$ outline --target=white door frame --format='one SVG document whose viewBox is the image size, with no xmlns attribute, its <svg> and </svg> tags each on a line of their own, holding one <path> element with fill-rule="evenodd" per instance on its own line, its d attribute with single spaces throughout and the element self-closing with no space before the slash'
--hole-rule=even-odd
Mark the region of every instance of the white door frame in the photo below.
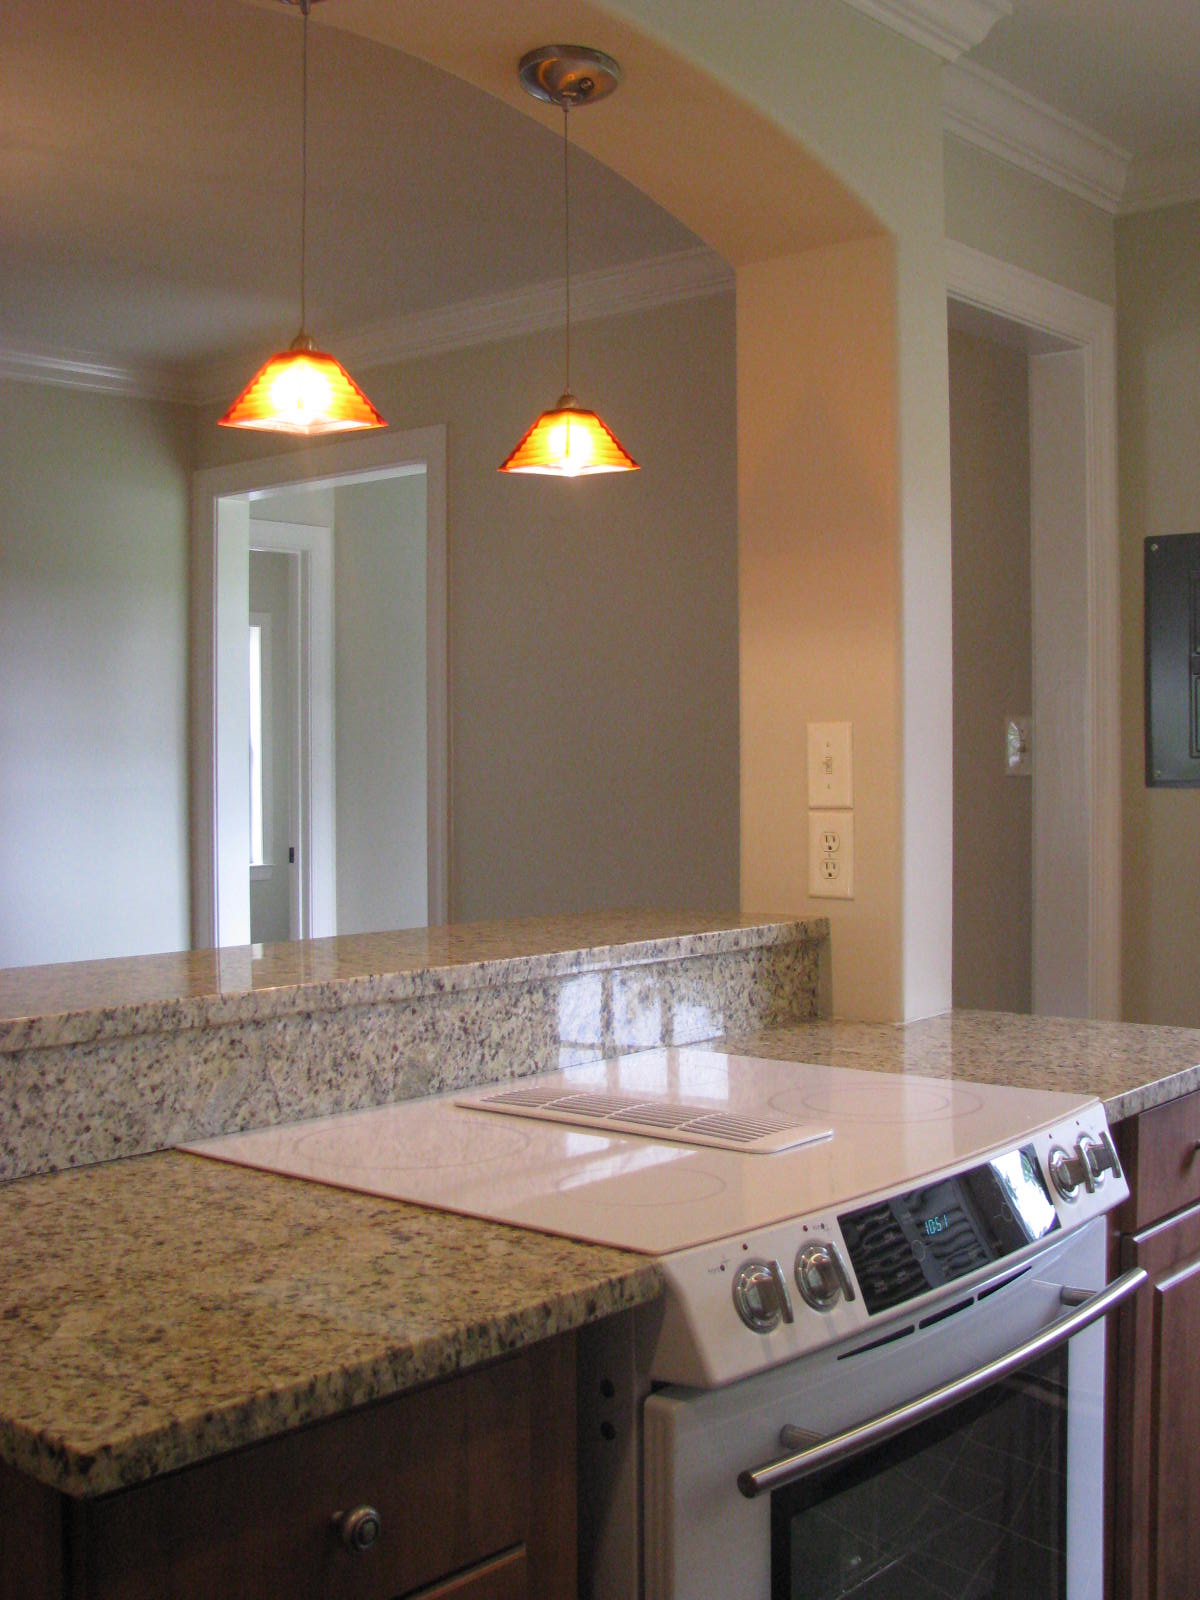
<svg viewBox="0 0 1200 1600">
<path fill-rule="evenodd" d="M 1086 848 L 1088 885 L 1087 976 L 1088 1015 L 1098 1018 L 1119 1018 L 1121 1002 L 1120 926 L 1121 838 L 1120 745 L 1119 573 L 1116 446 L 1116 345 L 1114 308 L 976 250 L 950 241 L 946 244 L 947 295 L 1079 349 L 1084 359 L 1082 430 L 1086 453 L 1087 639 L 1087 713 L 1081 748 L 1089 795 Z"/>
<path fill-rule="evenodd" d="M 217 549 L 220 502 L 268 489 L 324 487 L 343 480 L 363 481 L 421 469 L 426 472 L 428 922 L 433 926 L 447 921 L 449 902 L 449 760 L 448 560 L 446 502 L 446 429 L 437 426 L 404 432 L 390 431 L 196 472 L 192 483 L 190 724 L 192 729 L 191 846 L 194 948 L 209 948 L 220 941 L 216 866 L 223 846 L 217 805 L 218 727 L 215 688 L 218 653 L 217 598 L 221 575 Z"/>
</svg>

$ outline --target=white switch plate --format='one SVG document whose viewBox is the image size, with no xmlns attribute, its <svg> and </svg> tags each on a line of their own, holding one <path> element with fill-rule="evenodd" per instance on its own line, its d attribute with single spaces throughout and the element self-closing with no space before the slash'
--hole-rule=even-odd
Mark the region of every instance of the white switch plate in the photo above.
<svg viewBox="0 0 1200 1600">
<path fill-rule="evenodd" d="M 808 803 L 810 807 L 851 807 L 853 803 L 852 746 L 851 724 L 847 722 L 831 723 L 808 723 L 807 729 Z"/>
<path fill-rule="evenodd" d="M 809 892 L 812 897 L 850 899 L 854 897 L 854 845 L 853 812 L 845 810 L 811 810 L 809 814 Z"/>
</svg>

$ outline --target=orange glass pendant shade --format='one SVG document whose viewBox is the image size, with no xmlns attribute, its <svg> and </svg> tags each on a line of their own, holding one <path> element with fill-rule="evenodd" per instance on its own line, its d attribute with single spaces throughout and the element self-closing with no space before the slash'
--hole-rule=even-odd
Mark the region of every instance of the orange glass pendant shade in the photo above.
<svg viewBox="0 0 1200 1600">
<path fill-rule="evenodd" d="M 336 432 L 387 427 L 383 417 L 335 357 L 313 348 L 311 340 L 298 339 L 288 351 L 277 353 L 269 359 L 219 420 L 219 425 L 308 436 Z"/>
<path fill-rule="evenodd" d="M 572 394 L 564 393 L 553 408 L 541 414 L 498 469 L 507 472 L 565 476 L 570 477 L 605 472 L 639 470 L 638 464 L 624 449 L 605 423 L 593 412 L 583 409 Z"/>
</svg>

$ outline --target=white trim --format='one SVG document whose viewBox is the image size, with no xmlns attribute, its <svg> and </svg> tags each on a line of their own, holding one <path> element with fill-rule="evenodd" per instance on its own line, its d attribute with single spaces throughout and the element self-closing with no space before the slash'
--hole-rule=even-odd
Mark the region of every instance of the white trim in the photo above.
<svg viewBox="0 0 1200 1600">
<path fill-rule="evenodd" d="M 1116 350 L 1114 309 L 968 247 L 948 241 L 946 248 L 947 292 L 951 296 L 1081 348 L 1085 354 L 1089 656 L 1089 721 L 1084 737 L 1091 799 L 1089 849 L 1089 1015 L 1117 1019 L 1121 1004 L 1121 836 L 1119 582 L 1116 443 Z"/>
<path fill-rule="evenodd" d="M 1131 158 L 1128 152 L 985 69 L 960 61 L 948 66 L 942 74 L 943 131 L 966 141 L 1113 214 L 1119 209 Z"/>
<path fill-rule="evenodd" d="M 558 279 L 401 317 L 340 335 L 336 341 L 338 357 L 355 371 L 543 331 L 560 325 L 565 311 L 564 284 Z M 49 353 L 0 345 L 0 377 L 133 397 L 201 405 L 222 401 L 239 391 L 264 356 L 263 347 L 188 369 L 114 362 L 96 353 L 71 352 Z M 706 245 L 581 274 L 572 278 L 572 316 L 578 322 L 631 313 L 733 291 L 733 268 Z"/>
<path fill-rule="evenodd" d="M 293 764 L 297 771 L 296 796 L 301 799 L 296 840 L 299 851 L 297 938 L 321 937 L 336 930 L 336 750 L 334 696 L 334 616 L 332 530 L 329 526 L 263 521 L 250 516 L 249 550 L 271 550 L 299 556 L 299 583 L 292 588 L 296 600 L 297 648 L 295 663 L 300 698 L 294 730 L 299 736 Z"/>
<path fill-rule="evenodd" d="M 899 34 L 931 50 L 944 60 L 952 60 L 979 43 L 999 20 L 1012 14 L 1012 0 L 847 0 L 848 4 Z"/>
<path fill-rule="evenodd" d="M 217 645 L 215 598 L 217 510 L 221 499 L 290 486 L 319 487 L 350 479 L 361 481 L 407 471 L 426 471 L 428 606 L 439 610 L 437 625 L 428 629 L 427 726 L 430 815 L 428 833 L 429 922 L 436 925 L 448 921 L 450 898 L 450 797 L 449 684 L 447 609 L 446 429 L 438 426 L 404 432 L 389 431 L 197 472 L 193 477 L 192 514 L 190 719 L 193 761 L 191 842 L 193 898 L 193 947 L 211 947 L 218 927 L 214 855 L 217 847 L 215 754 L 217 737 L 213 671 Z"/>
<path fill-rule="evenodd" d="M 15 381 L 34 382 L 83 391 L 116 395 L 131 398 L 195 404 L 194 386 L 183 373 L 159 366 L 118 363 L 96 353 L 36 351 L 0 343 L 0 378 Z"/>
</svg>

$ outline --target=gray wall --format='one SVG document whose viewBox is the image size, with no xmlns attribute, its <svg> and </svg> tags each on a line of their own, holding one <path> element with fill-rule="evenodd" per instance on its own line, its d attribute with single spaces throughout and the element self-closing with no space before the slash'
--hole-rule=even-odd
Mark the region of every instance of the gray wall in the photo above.
<svg viewBox="0 0 1200 1600">
<path fill-rule="evenodd" d="M 1200 789 L 1147 789 L 1144 777 L 1143 632 L 1143 543 L 1150 536 L 1200 531 L 1200 203 L 1122 218 L 1117 227 L 1122 628 L 1124 1008 L 1129 1019 L 1200 1026 Z"/>
<path fill-rule="evenodd" d="M 357 933 L 423 925 L 427 920 L 427 853 L 425 477 L 421 474 L 337 488 L 335 492 L 334 535 L 337 816 L 337 918 L 339 933 Z"/>
<path fill-rule="evenodd" d="M 951 456 L 954 652 L 954 898 L 953 999 L 956 1006 L 1028 1012 L 1031 1006 L 1031 779 L 1005 775 L 1003 724 L 1008 713 L 1029 714 L 1032 704 L 1031 646 L 1029 394 L 1028 359 L 1022 351 L 952 329 L 950 336 Z"/>
<path fill-rule="evenodd" d="M 447 424 L 452 754 L 451 920 L 641 905 L 717 909 L 737 906 L 739 828 L 736 411 L 733 297 L 719 296 L 577 326 L 573 342 L 572 381 L 643 465 L 639 473 L 568 481 L 501 475 L 497 465 L 563 382 L 560 332 L 485 345 L 362 374 L 367 392 L 397 429 Z M 233 436 L 200 418 L 197 434 L 200 467 L 278 451 L 280 443 Z"/>
<path fill-rule="evenodd" d="M 16 965 L 185 948 L 188 941 L 186 583 L 190 415 L 181 408 L 22 383 L 0 382 L 0 685 L 0 965 Z"/>
</svg>

